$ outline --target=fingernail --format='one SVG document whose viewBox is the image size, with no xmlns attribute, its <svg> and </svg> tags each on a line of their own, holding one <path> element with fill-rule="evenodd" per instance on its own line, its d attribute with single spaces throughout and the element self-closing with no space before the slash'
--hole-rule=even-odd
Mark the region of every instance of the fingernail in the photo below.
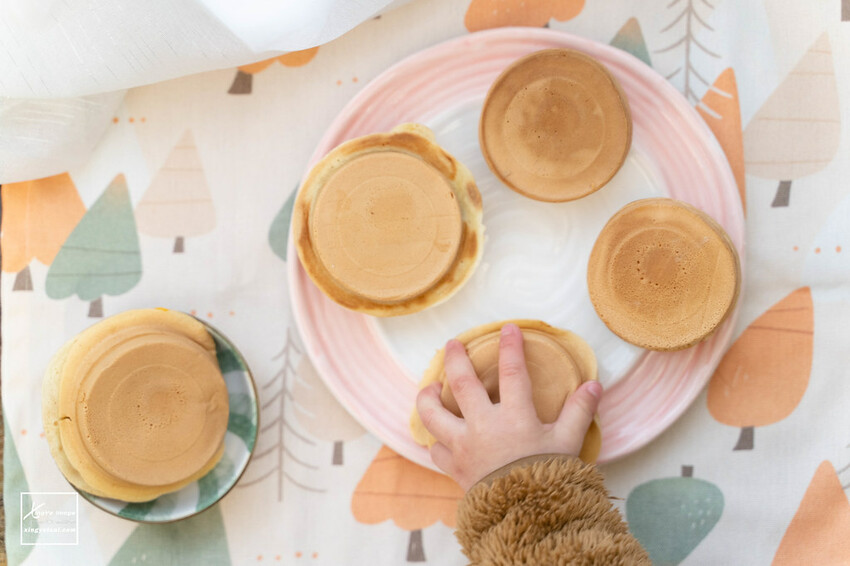
<svg viewBox="0 0 850 566">
<path fill-rule="evenodd" d="M 603 389 L 600 383 L 595 381 L 592 381 L 586 386 L 587 392 L 595 398 L 600 399 Z"/>
<path fill-rule="evenodd" d="M 446 347 L 445 347 L 447 351 L 450 349 L 455 349 L 459 347 L 463 347 L 462 343 L 455 339 L 451 339 L 446 343 Z"/>
<path fill-rule="evenodd" d="M 509 336 L 513 334 L 519 330 L 517 326 L 512 323 L 508 323 L 503 326 L 501 330 L 501 336 Z"/>
</svg>

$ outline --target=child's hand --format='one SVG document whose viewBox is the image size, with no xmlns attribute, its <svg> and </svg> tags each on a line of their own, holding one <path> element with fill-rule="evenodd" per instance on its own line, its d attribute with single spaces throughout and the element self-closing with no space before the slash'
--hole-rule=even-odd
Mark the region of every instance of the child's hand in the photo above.
<svg viewBox="0 0 850 566">
<path fill-rule="evenodd" d="M 462 344 L 456 340 L 447 342 L 444 362 L 447 381 L 465 418 L 458 418 L 444 407 L 440 399 L 441 382 L 424 388 L 417 397 L 417 407 L 423 423 L 437 441 L 431 448 L 431 456 L 436 465 L 451 476 L 466 490 L 490 473 L 523 457 L 549 453 L 579 455 L 586 434 L 597 408 L 602 391 L 601 385 L 595 381 L 585 383 L 569 396 L 558 419 L 552 424 L 542 424 L 538 418 L 532 400 L 531 382 L 526 368 L 521 331 L 515 324 L 506 324 L 501 330 L 499 360 L 499 380 L 500 404 L 492 404 L 484 387 L 478 378 Z"/>
</svg>

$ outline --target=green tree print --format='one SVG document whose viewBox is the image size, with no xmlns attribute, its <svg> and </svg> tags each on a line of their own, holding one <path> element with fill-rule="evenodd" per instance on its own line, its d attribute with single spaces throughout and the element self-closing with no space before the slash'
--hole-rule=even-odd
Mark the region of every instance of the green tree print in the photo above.
<svg viewBox="0 0 850 566">
<path fill-rule="evenodd" d="M 219 505 L 216 505 L 193 517 L 172 523 L 160 524 L 140 524 L 130 535 L 109 563 L 109 566 L 125 566 L 145 564 L 161 566 L 181 566 L 189 564 L 202 564 L 206 566 L 227 566 L 231 564 L 225 529 Z"/>
<path fill-rule="evenodd" d="M 627 52 L 638 58 L 648 65 L 652 66 L 650 56 L 643 36 L 642 31 L 637 19 L 633 17 L 628 20 L 620 29 L 610 43 L 611 45 Z"/>
<path fill-rule="evenodd" d="M 32 498 L 28 495 L 21 497 L 22 493 L 30 491 L 14 442 L 10 434 L 10 427 L 4 418 L 4 442 L 3 465 L 4 476 L 3 503 L 5 512 L 6 528 L 6 550 L 9 563 L 13 565 L 20 564 L 24 561 L 33 549 L 32 545 L 21 545 L 21 508 L 28 509 L 32 508 Z M 37 521 L 31 517 L 27 519 L 27 527 L 38 527 Z"/>
<path fill-rule="evenodd" d="M 269 233 L 269 243 L 274 253 L 283 260 L 286 261 L 290 224 L 295 198 L 299 188 L 296 186 L 272 222 Z"/>
<path fill-rule="evenodd" d="M 82 300 L 91 301 L 89 317 L 102 317 L 102 295 L 120 295 L 132 289 L 141 279 L 142 269 L 137 230 L 126 181 L 123 175 L 118 175 L 83 217 L 60 249 L 48 272 L 46 284 L 47 295 L 54 299 L 63 299 L 75 294 Z"/>
<path fill-rule="evenodd" d="M 723 493 L 715 485 L 704 480 L 693 478 L 693 466 L 682 466 L 682 476 L 652 480 L 636 487 L 629 495 L 626 504 L 626 515 L 630 530 L 650 554 L 654 566 L 675 566 L 686 558 L 709 533 L 720 519 L 724 505 Z"/>
</svg>

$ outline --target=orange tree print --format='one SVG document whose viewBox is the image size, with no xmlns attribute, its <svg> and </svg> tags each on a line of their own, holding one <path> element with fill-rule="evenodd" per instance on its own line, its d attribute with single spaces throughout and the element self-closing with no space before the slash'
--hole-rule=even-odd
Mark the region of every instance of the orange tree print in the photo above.
<svg viewBox="0 0 850 566">
<path fill-rule="evenodd" d="M 714 134 L 725 154 L 734 175 L 743 207 L 746 212 L 746 188 L 742 123 L 741 118 L 737 85 L 733 68 L 727 68 L 718 77 L 697 105 L 697 110 Z"/>
<path fill-rule="evenodd" d="M 239 67 L 238 66 L 237 73 L 228 92 L 230 94 L 249 94 L 252 92 L 253 80 L 253 75 L 262 72 L 270 66 L 276 61 L 287 67 L 297 67 L 305 65 L 311 61 L 318 54 L 319 46 L 307 49 L 292 52 L 255 63 Z"/>
<path fill-rule="evenodd" d="M 788 566 L 804 564 L 820 565 L 835 564 L 850 564 L 850 543 L 847 538 L 850 533 L 850 505 L 834 468 L 829 461 L 824 461 L 819 466 L 797 510 L 782 539 L 772 562 L 772 566 Z"/>
<path fill-rule="evenodd" d="M 837 151 L 840 139 L 840 107 L 829 36 L 825 32 L 808 50 L 789 74 L 764 103 L 748 124 L 743 135 L 747 172 L 757 177 L 779 181 L 772 207 L 789 207 L 792 180 L 819 172 L 831 162 Z"/>
<path fill-rule="evenodd" d="M 812 363 L 814 316 L 811 292 L 807 286 L 794 291 L 755 320 L 741 335 L 722 359 L 709 384 L 707 401 L 709 412 L 718 422 L 742 428 L 735 450 L 749 450 L 754 448 L 754 427 L 769 425 L 779 421 L 791 414 L 801 400 L 808 386 Z"/>
<path fill-rule="evenodd" d="M 412 463 L 384 445 L 377 454 L 357 486 L 352 497 L 352 511 L 356 521 L 367 524 L 377 524 L 391 519 L 399 527 L 410 532 L 407 556 L 408 562 L 421 562 L 426 561 L 421 530 L 439 521 L 450 527 L 454 527 L 457 504 L 463 496 L 463 489 L 450 478 Z"/>
<path fill-rule="evenodd" d="M 4 211 L 2 222 L 2 272 L 17 273 L 13 287 L 14 291 L 28 291 L 33 289 L 29 265 L 34 257 L 46 266 L 52 263 L 63 243 L 85 213 L 85 208 L 69 175 L 63 174 L 36 180 L 2 185 L 2 204 Z"/>
<path fill-rule="evenodd" d="M 551 18 L 560 21 L 567 21 L 577 16 L 583 9 L 586 0 L 472 0 L 467 10 L 464 21 L 465 27 L 471 32 L 500 27 L 511 26 L 541 27 L 547 26 Z"/>
</svg>

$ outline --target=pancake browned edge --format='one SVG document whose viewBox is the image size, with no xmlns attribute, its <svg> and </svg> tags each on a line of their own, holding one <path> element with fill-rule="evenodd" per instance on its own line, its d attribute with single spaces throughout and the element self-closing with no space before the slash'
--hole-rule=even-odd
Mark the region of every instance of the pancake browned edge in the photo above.
<svg viewBox="0 0 850 566">
<path fill-rule="evenodd" d="M 482 201 L 481 195 L 469 170 L 434 142 L 433 133 L 425 127 L 417 124 L 402 124 L 388 133 L 373 134 L 354 139 L 339 145 L 313 167 L 300 189 L 295 200 L 291 231 L 300 261 L 313 282 L 325 295 L 346 308 L 375 316 L 386 317 L 414 313 L 444 301 L 456 292 L 472 275 L 481 258 L 483 247 Z M 312 207 L 319 192 L 335 171 L 357 156 L 384 151 L 398 151 L 417 157 L 438 171 L 450 184 L 460 209 L 462 222 L 461 237 L 457 255 L 445 274 L 436 284 L 423 293 L 399 302 L 377 302 L 354 293 L 337 283 L 316 255 L 311 239 L 309 220 Z"/>
<path fill-rule="evenodd" d="M 583 339 L 573 332 L 554 327 L 542 321 L 530 319 L 514 319 L 480 325 L 458 335 L 456 339 L 465 345 L 480 337 L 497 332 L 506 324 L 511 323 L 515 324 L 522 330 L 538 331 L 554 339 L 572 356 L 581 375 L 581 382 L 597 381 L 597 361 L 592 349 Z M 602 436 L 598 421 L 595 417 L 587 432 L 579 457 L 585 462 L 595 463 L 601 450 Z M 424 374 L 419 386 L 420 390 L 445 378 L 444 364 L 445 356 L 445 347 L 436 352 Z M 436 440 L 423 424 L 418 412 L 415 407 L 410 418 L 410 428 L 413 439 L 419 444 L 428 447 L 432 446 Z"/>
<path fill-rule="evenodd" d="M 587 282 L 591 300 L 597 313 L 609 329 L 625 341 L 646 349 L 660 351 L 675 351 L 689 348 L 711 337 L 733 312 L 739 298 L 741 286 L 741 273 L 740 260 L 736 247 L 722 226 L 708 214 L 690 204 L 670 198 L 649 198 L 631 202 L 618 211 L 603 228 L 593 248 L 588 263 Z M 605 290 L 601 287 L 608 284 L 603 271 L 614 259 L 603 244 L 604 236 L 609 228 L 620 218 L 644 207 L 653 205 L 674 207 L 691 216 L 695 221 L 703 223 L 706 232 L 712 234 L 717 238 L 717 243 L 729 254 L 734 285 L 724 310 L 714 323 L 702 329 L 680 329 L 671 336 L 662 337 L 657 329 L 635 330 L 634 326 L 640 326 L 641 321 L 632 321 L 628 328 L 612 319 L 616 317 L 624 317 L 617 308 L 604 301 L 602 297 L 603 292 L 613 296 L 616 291 L 609 289 Z M 716 289 L 718 282 L 716 273 L 712 272 L 708 289 Z M 674 329 L 674 323 L 664 325 L 668 335 Z M 704 324 L 705 314 L 700 319 L 700 324 Z"/>
</svg>

